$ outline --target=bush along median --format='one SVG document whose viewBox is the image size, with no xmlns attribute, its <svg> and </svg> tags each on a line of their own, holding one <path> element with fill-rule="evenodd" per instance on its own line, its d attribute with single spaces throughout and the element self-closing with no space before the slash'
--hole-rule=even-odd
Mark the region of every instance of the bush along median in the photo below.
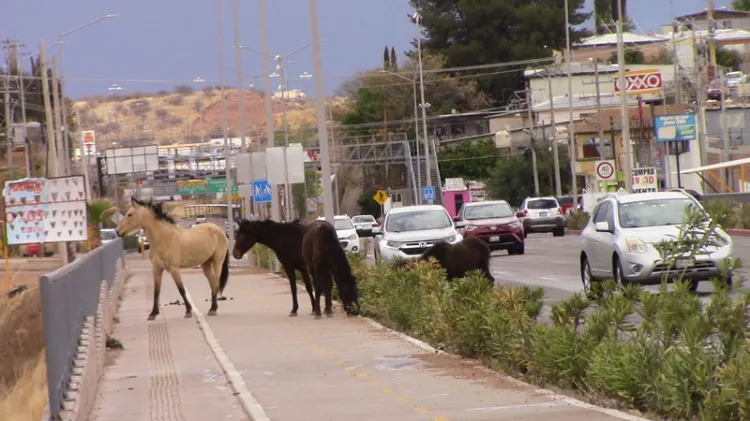
<svg viewBox="0 0 750 421">
<path fill-rule="evenodd" d="M 599 293 L 592 302 L 581 292 L 551 306 L 548 317 L 540 317 L 544 307 L 542 289 L 523 286 L 491 288 L 478 272 L 450 283 L 434 261 L 416 263 L 410 268 L 400 268 L 382 264 L 370 267 L 358 256 L 351 255 L 351 259 L 359 284 L 362 314 L 375 319 L 390 327 L 430 343 L 437 348 L 466 357 L 481 359 L 491 367 L 540 386 L 564 388 L 601 405 L 636 409 L 647 415 L 690 420 L 750 420 L 750 342 L 747 336 L 749 294 L 732 293 L 726 279 L 715 279 L 710 297 L 703 301 L 691 291 L 689 283 L 677 280 L 672 288 L 665 281 L 656 295 L 636 285 L 617 286 L 612 280 L 599 284 Z M 685 238 L 661 246 L 665 261 L 676 258 L 668 253 L 682 253 L 708 241 L 715 232 L 713 224 L 700 235 L 690 237 L 698 223 L 681 229 Z"/>
</svg>

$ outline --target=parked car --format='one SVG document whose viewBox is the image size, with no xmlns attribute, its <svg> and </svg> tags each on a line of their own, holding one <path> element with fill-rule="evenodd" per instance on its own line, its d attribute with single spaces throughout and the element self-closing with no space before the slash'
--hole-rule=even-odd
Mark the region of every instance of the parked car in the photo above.
<svg viewBox="0 0 750 421">
<path fill-rule="evenodd" d="M 519 215 L 522 219 L 524 235 L 531 233 L 547 233 L 552 232 L 555 237 L 564 236 L 565 222 L 560 205 L 554 197 L 531 197 L 524 200 L 519 208 Z"/>
<path fill-rule="evenodd" d="M 593 283 L 606 279 L 613 279 L 619 283 L 659 284 L 664 277 L 672 278 L 684 272 L 685 278 L 691 282 L 691 289 L 697 289 L 698 282 L 720 276 L 723 263 L 731 259 L 733 248 L 731 236 L 719 227 L 705 251 L 710 253 L 693 256 L 683 256 L 671 266 L 663 260 L 655 245 L 664 240 L 675 240 L 680 234 L 680 228 L 685 216 L 684 210 L 688 205 L 705 213 L 704 209 L 696 199 L 683 191 L 672 191 L 630 194 L 609 195 L 597 204 L 587 225 L 581 234 L 580 247 L 580 270 L 584 291 L 590 296 Z"/>
<path fill-rule="evenodd" d="M 100 239 L 102 244 L 106 244 L 117 239 L 116 229 L 101 229 L 100 232 Z"/>
<path fill-rule="evenodd" d="M 558 204 L 560 205 L 562 213 L 565 216 L 572 210 L 574 209 L 573 196 L 569 195 L 570 196 L 562 196 L 557 198 Z M 583 209 L 582 201 L 583 199 L 581 195 L 579 195 L 577 201 L 579 210 Z"/>
<path fill-rule="evenodd" d="M 350 252 L 359 252 L 361 249 L 360 239 L 351 218 L 345 215 L 335 215 L 333 225 L 336 230 L 339 241 L 344 250 Z"/>
<path fill-rule="evenodd" d="M 352 221 L 359 236 L 372 236 L 372 228 L 379 226 L 377 220 L 371 215 L 357 215 L 352 218 Z"/>
<path fill-rule="evenodd" d="M 419 258 L 426 250 L 437 242 L 443 241 L 453 244 L 461 241 L 464 237 L 456 230 L 463 227 L 463 223 L 459 222 L 455 224 L 445 208 L 439 205 L 419 205 L 391 209 L 385 214 L 382 226 L 373 228 L 373 233 L 376 237 L 374 248 L 375 260 L 390 262 L 397 260 L 411 260 Z"/>
<path fill-rule="evenodd" d="M 207 219 L 206 215 L 197 215 L 196 218 L 196 223 L 203 223 L 207 221 Z"/>
<path fill-rule="evenodd" d="M 525 238 L 522 224 L 511 207 L 506 201 L 499 200 L 495 201 L 473 202 L 464 204 L 454 221 L 461 222 L 464 227 L 461 232 L 464 237 L 476 237 L 486 242 L 492 251 L 499 250 L 507 250 L 510 255 L 524 254 L 525 246 Z"/>
<path fill-rule="evenodd" d="M 730 72 L 726 73 L 724 78 L 726 87 L 731 89 L 736 88 L 741 84 L 747 83 L 747 75 L 740 71 Z"/>
<path fill-rule="evenodd" d="M 717 100 L 717 101 L 721 100 L 721 95 L 722 89 L 721 80 L 715 79 L 710 82 L 706 92 L 707 98 L 710 100 Z M 727 95 L 726 90 L 725 92 L 725 98 Z"/>
</svg>

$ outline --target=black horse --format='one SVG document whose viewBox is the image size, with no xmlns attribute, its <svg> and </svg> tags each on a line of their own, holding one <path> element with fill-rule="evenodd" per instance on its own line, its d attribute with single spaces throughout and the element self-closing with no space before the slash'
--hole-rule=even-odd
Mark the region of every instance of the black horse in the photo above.
<svg viewBox="0 0 750 421">
<path fill-rule="evenodd" d="M 420 260 L 426 260 L 432 257 L 436 259 L 442 268 L 446 270 L 448 280 L 451 280 L 464 277 L 470 270 L 481 270 L 492 286 L 495 280 L 491 273 L 490 268 L 491 251 L 488 245 L 483 241 L 477 238 L 469 237 L 456 244 L 451 244 L 444 242 L 439 242 L 430 247 L 420 256 Z"/>
<path fill-rule="evenodd" d="M 320 296 L 325 294 L 325 314 L 331 316 L 333 312 L 332 307 L 332 278 L 335 280 L 343 306 L 348 315 L 358 315 L 358 297 L 357 280 L 353 274 L 345 253 L 339 242 L 335 228 L 329 222 L 317 220 L 308 225 L 302 243 L 302 253 L 308 269 L 314 280 L 315 286 L 315 295 L 313 310 L 317 318 L 321 316 L 320 301 Z"/>
<path fill-rule="evenodd" d="M 232 254 L 236 259 L 240 258 L 257 243 L 263 244 L 273 250 L 284 269 L 289 280 L 293 303 L 292 309 L 289 315 L 296 317 L 299 305 L 297 297 L 296 270 L 301 274 L 314 311 L 315 303 L 313 296 L 312 284 L 302 254 L 302 239 L 306 231 L 306 226 L 300 223 L 298 218 L 291 222 L 279 223 L 271 220 L 253 221 L 243 219 L 238 222 L 238 228 L 235 234 L 235 243 Z"/>
</svg>

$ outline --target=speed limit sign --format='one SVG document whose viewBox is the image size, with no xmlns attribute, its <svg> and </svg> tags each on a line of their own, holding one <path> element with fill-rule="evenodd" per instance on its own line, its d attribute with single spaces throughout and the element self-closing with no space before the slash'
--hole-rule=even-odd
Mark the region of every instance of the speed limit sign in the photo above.
<svg viewBox="0 0 750 421">
<path fill-rule="evenodd" d="M 615 160 L 603 160 L 601 161 L 597 161 L 595 167 L 596 176 L 598 181 L 609 181 L 615 178 Z"/>
</svg>

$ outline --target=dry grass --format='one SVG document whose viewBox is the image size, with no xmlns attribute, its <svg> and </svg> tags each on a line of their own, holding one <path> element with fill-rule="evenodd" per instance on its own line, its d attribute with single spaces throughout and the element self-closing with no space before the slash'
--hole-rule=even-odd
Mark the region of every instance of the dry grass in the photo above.
<svg viewBox="0 0 750 421">
<path fill-rule="evenodd" d="M 44 348 L 43 327 L 41 311 L 41 302 L 38 285 L 31 285 L 27 291 L 12 299 L 0 297 L 0 370 L 0 421 L 40 420 L 47 401 L 46 386 L 46 367 L 44 361 Z"/>
</svg>

